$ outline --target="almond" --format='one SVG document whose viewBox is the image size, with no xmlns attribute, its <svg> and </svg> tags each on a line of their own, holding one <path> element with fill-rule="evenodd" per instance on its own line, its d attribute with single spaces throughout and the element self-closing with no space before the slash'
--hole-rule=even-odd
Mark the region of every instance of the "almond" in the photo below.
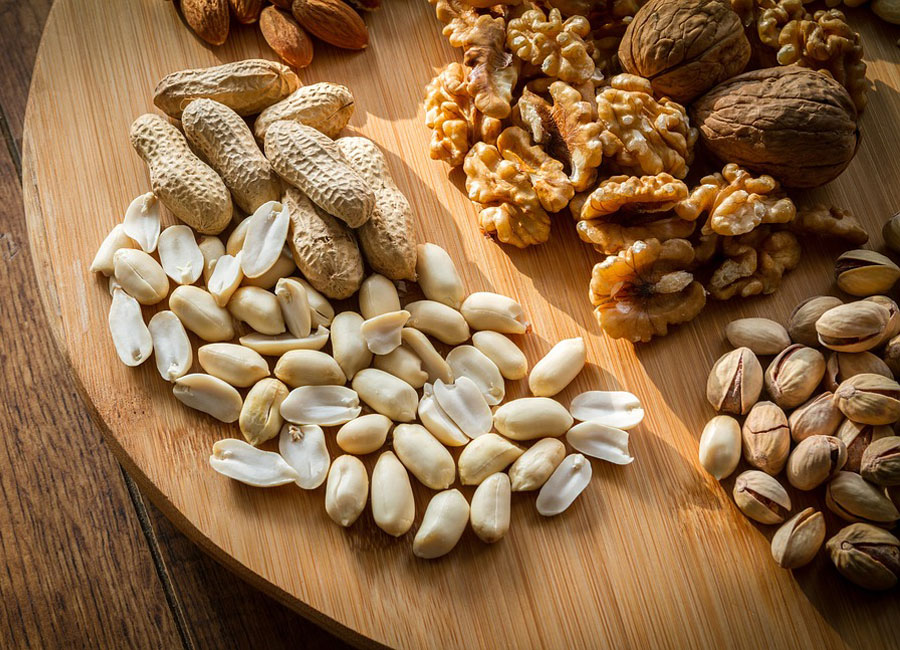
<svg viewBox="0 0 900 650">
<path fill-rule="evenodd" d="M 259 26 L 262 34 L 268 44 L 288 65 L 298 68 L 306 67 L 311 63 L 313 56 L 313 45 L 309 37 L 302 27 L 297 23 L 289 12 L 274 6 L 269 6 L 263 10 L 260 16 Z"/>
<path fill-rule="evenodd" d="M 262 9 L 263 0 L 229 0 L 232 11 L 239 22 L 243 24 L 250 24 L 255 22 L 260 19 L 260 13 Z"/>
<path fill-rule="evenodd" d="M 364 49 L 368 43 L 368 34 L 366 26 L 360 17 L 351 7 L 340 0 L 294 0 L 292 7 L 293 16 L 301 26 L 315 36 L 329 44 L 346 49 Z"/>
<path fill-rule="evenodd" d="M 181 8 L 185 20 L 198 37 L 213 45 L 220 45 L 226 41 L 228 35 L 230 18 L 228 0 L 181 0 Z"/>
</svg>

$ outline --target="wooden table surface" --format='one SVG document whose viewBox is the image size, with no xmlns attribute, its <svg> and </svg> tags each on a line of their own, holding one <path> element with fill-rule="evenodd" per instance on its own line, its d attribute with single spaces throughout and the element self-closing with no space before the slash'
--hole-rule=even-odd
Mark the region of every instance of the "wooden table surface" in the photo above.
<svg viewBox="0 0 900 650">
<path fill-rule="evenodd" d="M 349 647 L 297 614 L 250 587 L 202 553 L 150 504 L 118 465 L 92 421 L 50 336 L 37 294 L 22 205 L 21 164 L 22 126 L 34 58 L 52 0 L 0 0 L 0 134 L 0 305 L 0 534 L 0 648 L 17 648 L 320 648 L 337 649 Z"/>
</svg>

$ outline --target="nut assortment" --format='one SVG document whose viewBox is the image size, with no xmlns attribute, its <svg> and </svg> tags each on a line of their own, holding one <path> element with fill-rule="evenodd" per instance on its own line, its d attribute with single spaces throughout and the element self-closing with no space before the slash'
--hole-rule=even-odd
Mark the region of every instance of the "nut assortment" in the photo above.
<svg viewBox="0 0 900 650">
<path fill-rule="evenodd" d="M 733 474 L 743 461 L 751 468 L 738 475 L 732 491 L 736 506 L 748 518 L 765 525 L 782 524 L 772 539 L 772 555 L 778 565 L 792 570 L 812 562 L 825 541 L 827 522 L 822 512 L 810 507 L 793 514 L 791 498 L 779 474 L 797 491 L 822 490 L 826 507 L 838 519 L 849 523 L 825 544 L 832 562 L 845 577 L 864 588 L 878 590 L 893 587 L 900 577 L 896 537 L 882 529 L 892 529 L 900 520 L 896 495 L 889 490 L 900 483 L 900 438 L 893 429 L 900 423 L 900 388 L 889 365 L 877 355 L 890 359 L 897 332 L 895 303 L 884 295 L 871 295 L 875 290 L 890 289 L 896 278 L 884 281 L 879 274 L 871 284 L 852 285 L 867 299 L 845 303 L 838 297 L 820 296 L 806 300 L 795 308 L 787 328 L 766 318 L 745 318 L 728 324 L 725 337 L 736 348 L 722 356 L 713 366 L 707 384 L 707 399 L 718 412 L 746 416 L 742 424 L 730 415 L 716 415 L 704 426 L 699 445 L 699 464 L 718 481 Z M 847 271 L 847 259 L 879 259 L 864 254 L 870 251 L 853 251 L 837 259 L 837 276 Z M 771 357 L 764 373 L 758 357 Z M 894 264 L 887 257 L 878 264 Z"/>
<path fill-rule="evenodd" d="M 836 8 L 809 13 L 803 3 L 790 0 L 641 0 L 605 4 L 535 0 L 491 5 L 473 0 L 429 0 L 451 45 L 462 49 L 462 62 L 450 62 L 426 87 L 426 124 L 432 131 L 430 156 L 465 170 L 467 195 L 477 205 L 479 227 L 502 242 L 522 248 L 547 241 L 553 216 L 569 208 L 580 238 L 606 257 L 592 269 L 590 297 L 602 329 L 610 336 L 636 342 L 667 334 L 669 326 L 693 319 L 706 304 L 707 295 L 719 300 L 773 293 L 802 257 L 798 235 L 815 234 L 841 238 L 857 246 L 869 238 L 854 217 L 840 208 L 819 205 L 797 206 L 783 188 L 819 186 L 838 176 L 854 157 L 859 139 L 857 115 L 865 106 L 868 87 L 859 36 Z M 690 186 L 684 182 L 699 145 L 725 163 Z M 637 284 L 616 267 L 641 268 Z"/>
</svg>

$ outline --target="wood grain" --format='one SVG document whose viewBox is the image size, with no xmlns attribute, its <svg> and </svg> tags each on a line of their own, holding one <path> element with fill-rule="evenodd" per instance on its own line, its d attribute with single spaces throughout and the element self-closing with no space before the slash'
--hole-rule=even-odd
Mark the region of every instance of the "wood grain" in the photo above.
<svg viewBox="0 0 900 650">
<path fill-rule="evenodd" d="M 795 573 L 774 570 L 768 548 L 769 530 L 760 530 L 736 513 L 727 491 L 698 471 L 697 434 L 710 413 L 700 390 L 711 361 L 724 350 L 720 330 L 734 316 L 761 312 L 783 320 L 798 299 L 830 289 L 830 249 L 816 246 L 778 295 L 760 300 L 715 306 L 671 336 L 639 348 L 600 337 L 584 294 L 595 254 L 578 241 L 570 221 L 557 219 L 551 243 L 528 251 L 505 250 L 482 237 L 474 226 L 474 212 L 461 190 L 461 176 L 427 157 L 427 132 L 422 123 L 421 90 L 439 67 L 459 56 L 444 44 L 429 7 L 421 0 L 397 0 L 370 18 L 371 46 L 357 55 L 321 48 L 304 81 L 333 80 L 351 85 L 360 108 L 350 125 L 385 148 L 392 171 L 418 217 L 417 234 L 449 249 L 470 290 L 493 289 L 518 297 L 530 315 L 535 331 L 521 341 L 532 362 L 562 336 L 586 335 L 593 364 L 560 399 L 589 388 L 627 387 L 643 399 L 650 415 L 632 437 L 637 462 L 626 468 L 595 464 L 593 484 L 572 509 L 550 521 L 536 515 L 531 497 L 515 499 L 510 537 L 487 548 L 468 533 L 452 556 L 430 564 L 412 558 L 409 535 L 396 541 L 379 534 L 368 515 L 349 531 L 338 530 L 323 514 L 321 491 L 306 494 L 295 489 L 255 490 L 219 478 L 206 466 L 211 442 L 235 431 L 178 407 L 151 366 L 132 371 L 117 363 L 105 330 L 107 289 L 86 270 L 97 244 L 133 196 L 147 189 L 146 169 L 129 149 L 126 133 L 132 118 L 151 109 L 150 92 L 158 77 L 173 70 L 268 53 L 252 30 L 243 30 L 215 53 L 186 38 L 171 8 L 160 2 L 103 3 L 99 0 L 61 0 L 47 29 L 35 75 L 25 133 L 26 205 L 43 298 L 57 336 L 118 457 L 168 517 L 219 560 L 305 614 L 352 639 L 403 647 L 857 647 L 894 647 L 900 640 L 895 622 L 898 594 L 872 596 L 847 585 L 822 563 Z M 900 175 L 895 155 L 900 139 L 892 126 L 900 112 L 895 47 L 887 29 L 868 20 L 863 28 L 877 88 L 863 123 L 864 144 L 847 173 L 818 196 L 855 209 L 873 231 L 895 208 L 891 186 Z M 420 512 L 428 491 L 416 492 Z M 524 394 L 523 386 L 512 386 L 511 396 Z M 154 33 L 152 46 L 141 36 Z"/>
</svg>

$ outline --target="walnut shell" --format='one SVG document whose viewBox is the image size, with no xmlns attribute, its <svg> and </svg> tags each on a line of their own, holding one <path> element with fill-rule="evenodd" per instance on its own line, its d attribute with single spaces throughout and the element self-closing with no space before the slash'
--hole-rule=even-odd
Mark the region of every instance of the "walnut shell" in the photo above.
<svg viewBox="0 0 900 650">
<path fill-rule="evenodd" d="M 694 102 L 691 118 L 700 131 L 702 141 L 709 150 L 724 161 L 733 162 L 754 171 L 769 174 L 789 187 L 816 187 L 831 181 L 845 169 L 855 155 L 859 139 L 856 109 L 847 91 L 830 76 L 797 66 L 784 66 L 746 72 L 722 83 Z"/>
<path fill-rule="evenodd" d="M 751 48 L 738 15 L 727 0 L 683 0 L 679 2 L 668 0 L 652 0 L 639 10 L 629 25 L 619 46 L 618 56 L 625 71 L 650 79 L 655 94 L 667 96 L 680 103 L 687 103 L 721 82 L 742 71 L 750 59 Z"/>
</svg>

